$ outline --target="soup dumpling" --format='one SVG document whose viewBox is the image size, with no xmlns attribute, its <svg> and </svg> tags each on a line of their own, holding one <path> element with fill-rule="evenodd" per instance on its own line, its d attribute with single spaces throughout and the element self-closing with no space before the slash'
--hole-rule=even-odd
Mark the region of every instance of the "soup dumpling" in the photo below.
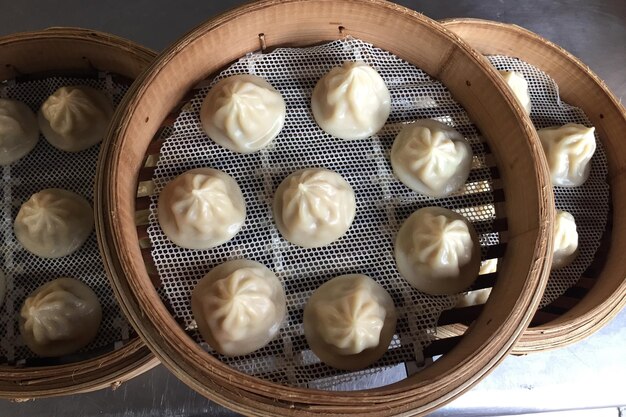
<svg viewBox="0 0 626 417">
<path fill-rule="evenodd" d="M 106 133 L 114 111 L 112 102 L 102 91 L 86 86 L 68 86 L 57 89 L 42 105 L 38 114 L 38 120 L 41 131 L 48 142 L 58 149 L 69 152 L 78 152 L 91 147 L 102 141 Z"/>
<path fill-rule="evenodd" d="M 278 229 L 285 239 L 299 246 L 308 248 L 325 246 L 339 239 L 350 227 L 355 217 L 356 205 L 354 192 L 349 184 L 338 174 L 330 170 L 319 168 L 311 168 L 298 171 L 288 176 L 279 186 L 274 197 L 273 208 L 274 218 Z"/>
<path fill-rule="evenodd" d="M 207 95 L 201 107 L 200 118 L 204 130 L 211 139 L 218 144 L 232 151 L 242 153 L 250 153 L 261 149 L 268 145 L 279 133 L 284 125 L 286 106 L 282 95 L 264 79 L 253 75 L 243 74 L 229 77 L 221 80 L 214 85 Z"/>
<path fill-rule="evenodd" d="M 528 90 L 528 84 L 526 80 L 521 73 L 512 71 L 499 71 L 499 72 L 513 93 L 524 109 L 527 115 L 531 113 L 531 101 Z"/>
<path fill-rule="evenodd" d="M 92 207 L 85 198 L 71 191 L 60 189 L 46 189 L 32 195 L 21 207 L 14 222 L 14 230 L 16 238 L 26 250 L 42 258 L 57 258 L 69 255 L 79 249 L 90 235 L 94 227 L 94 220 Z"/>
<path fill-rule="evenodd" d="M 382 286 L 366 275 L 350 274 L 333 278 L 315 290 L 305 306 L 303 322 L 306 339 L 313 352 L 326 364 L 339 369 L 348 370 L 356 370 L 365 368 L 380 359 L 387 350 L 395 331 L 397 318 L 394 304 L 390 295 Z"/>
<path fill-rule="evenodd" d="M 414 287 L 420 291 L 434 295 L 450 295 L 459 293 L 471 285 L 477 277 L 480 265 L 480 244 L 476 233 L 472 225 L 462 216 L 450 210 L 439 207 L 427 207 L 415 211 L 402 225 L 395 240 L 395 256 L 397 268 L 402 276 Z"/>
<path fill-rule="evenodd" d="M 22 338 L 28 347 L 38 355 L 46 357 L 60 356 L 76 352 L 94 340 L 98 332 L 102 317 L 101 305 L 95 293 L 85 284 L 75 279 L 63 277 L 55 280 L 41 286 L 28 296 L 21 309 L 19 326 Z"/>
<path fill-rule="evenodd" d="M 578 254 L 578 236 L 577 229 L 574 217 L 568 211 L 557 210 L 554 226 L 554 254 L 551 269 L 560 269 L 565 267 L 572 263 Z"/>
<path fill-rule="evenodd" d="M 237 234 L 243 225 L 246 217 L 246 209 L 243 195 L 236 181 L 226 173 L 215 169 L 207 168 L 198 168 L 183 173 L 168 183 L 161 192 L 158 201 L 158 221 L 165 235 L 174 243 L 179 246 L 190 249 L 207 249 L 215 247 L 227 242 Z"/>
<path fill-rule="evenodd" d="M 3 166 L 13 163 L 27 154 L 35 147 L 39 139 L 39 130 L 36 117 L 29 107 L 25 104 L 18 101 L 0 98 L 0 165 Z"/>
<path fill-rule="evenodd" d="M 559 127 L 551 127 L 537 130 L 547 159 L 551 176 L 552 184 L 556 186 L 573 187 L 582 185 L 589 177 L 591 166 L 590 162 L 596 149 L 595 127 L 588 128 L 580 124 L 569 123 Z"/>
<path fill-rule="evenodd" d="M 244 259 L 225 262 L 211 270 L 194 288 L 191 301 L 192 311 L 201 335 L 210 346 L 223 355 L 232 356 L 248 354 L 263 347 L 277 335 L 286 313 L 286 304 L 284 291 L 280 282 L 273 272 L 260 263 Z"/>
<path fill-rule="evenodd" d="M 391 152 L 391 163 L 395 174 L 406 186 L 419 193 L 436 198 L 444 197 L 458 190 L 466 181 L 470 172 L 473 154 L 470 145 L 461 134 L 454 129 L 436 120 L 419 120 L 414 123 L 405 125 L 394 141 Z"/>
<path fill-rule="evenodd" d="M 390 95 L 383 79 L 372 67 L 361 61 L 355 62 L 345 62 L 342 66 L 334 68 L 318 81 L 313 91 L 311 104 L 314 118 L 321 129 L 333 136 L 344 140 L 364 139 L 378 132 L 384 125 L 390 113 Z"/>
</svg>

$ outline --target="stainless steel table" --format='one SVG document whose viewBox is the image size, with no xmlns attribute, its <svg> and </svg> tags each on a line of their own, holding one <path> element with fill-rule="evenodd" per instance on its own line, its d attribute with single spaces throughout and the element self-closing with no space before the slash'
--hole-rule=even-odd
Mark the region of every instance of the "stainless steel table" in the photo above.
<svg viewBox="0 0 626 417">
<path fill-rule="evenodd" d="M 588 410 L 575 415 L 611 416 L 626 415 L 626 392 L 623 381 L 626 370 L 626 310 L 622 312 L 614 321 L 590 338 L 564 349 L 522 357 L 508 357 L 495 371 L 468 393 L 436 412 L 437 416 L 490 416 L 578 409 Z M 518 24 L 544 36 L 578 56 L 600 76 L 620 99 L 626 98 L 626 0 L 560 0 L 550 1 L 528 0 L 440 0 L 436 1 L 398 1 L 435 19 L 454 17 L 477 17 Z M 242 3 L 238 1 L 213 2 L 150 0 L 122 0 L 95 2 L 76 0 L 42 1 L 26 0 L 16 1 L 0 0 L 0 35 L 55 26 L 79 26 L 117 34 L 157 50 L 162 49 L 194 26 L 222 11 Z M 0 417 L 92 416 L 129 417 L 163 416 L 168 417 L 211 415 L 224 416 L 235 414 L 196 394 L 160 366 L 113 391 L 108 390 L 62 398 L 40 400 L 17 404 L 0 400 Z"/>
</svg>

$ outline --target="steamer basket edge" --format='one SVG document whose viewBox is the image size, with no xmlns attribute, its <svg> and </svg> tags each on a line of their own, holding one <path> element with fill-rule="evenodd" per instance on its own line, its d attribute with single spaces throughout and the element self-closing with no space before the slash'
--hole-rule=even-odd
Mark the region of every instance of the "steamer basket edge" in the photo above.
<svg viewBox="0 0 626 417">
<path fill-rule="evenodd" d="M 156 56 L 155 52 L 120 37 L 88 29 L 56 27 L 38 31 L 18 33 L 0 37 L 0 53 L 5 63 L 0 69 L 0 79 L 4 80 L 29 74 L 59 73 L 98 69 L 110 71 L 129 79 L 134 79 L 149 62 Z M 116 388 L 122 383 L 154 367 L 158 362 L 137 336 L 136 337 L 119 349 L 85 360 L 68 364 L 52 366 L 23 368 L 8 366 L 0 366 L 0 398 L 4 398 L 23 401 L 28 399 L 64 395 L 92 391 L 108 387 Z"/>
<path fill-rule="evenodd" d="M 398 412 L 403 407 L 418 412 L 425 412 L 449 400 L 482 377 L 489 368 L 501 360 L 530 318 L 528 306 L 537 306 L 545 281 L 544 262 L 551 252 L 550 226 L 553 214 L 550 190 L 546 188 L 547 166 L 535 166 L 530 154 L 538 152 L 537 140 L 520 108 L 494 71 L 485 65 L 481 57 L 468 49 L 456 37 L 422 16 L 396 5 L 378 1 L 359 2 L 353 1 L 330 2 L 266 1 L 245 6 L 220 16 L 192 31 L 162 54 L 145 73 L 123 102 L 127 112 L 118 112 L 111 132 L 109 151 L 100 169 L 112 175 L 99 180 L 97 189 L 104 204 L 98 214 L 108 243 L 117 259 L 108 261 L 112 278 L 125 294 L 124 303 L 138 331 L 168 368 L 185 382 L 206 396 L 239 411 L 259 413 L 285 411 L 288 402 L 311 413 L 366 397 L 387 403 L 373 412 L 380 412 L 394 401 Z M 386 389 L 339 395 L 311 390 L 303 391 L 281 386 L 275 387 L 228 369 L 190 342 L 155 295 L 139 255 L 136 232 L 132 232 L 132 212 L 135 181 L 125 180 L 125 175 L 135 178 L 147 146 L 163 118 L 194 84 L 223 65 L 260 46 L 258 35 L 262 33 L 267 44 L 272 47 L 293 39 L 292 32 L 297 27 L 297 42 L 307 44 L 336 39 L 347 34 L 372 42 L 405 58 L 410 48 L 394 48 L 396 40 L 383 33 L 370 34 L 358 27 L 358 20 L 366 21 L 381 10 L 397 19 L 402 29 L 408 30 L 418 22 L 420 31 L 428 31 L 432 41 L 449 46 L 443 55 L 431 59 L 429 72 L 453 83 L 452 74 L 457 74 L 459 61 L 472 62 L 471 81 L 459 78 L 450 89 L 462 96 L 463 101 L 485 106 L 467 89 L 474 84 L 474 91 L 486 86 L 493 93 L 493 83 L 497 85 L 498 97 L 489 97 L 514 112 L 516 120 L 513 130 L 524 139 L 526 162 L 533 167 L 533 185 L 525 197 L 532 201 L 535 216 L 528 223 L 514 225 L 517 231 L 511 238 L 512 246 L 518 247 L 525 256 L 505 262 L 504 270 L 518 269 L 528 272 L 523 287 L 495 287 L 496 294 L 515 299 L 510 313 L 499 313 L 493 303 L 476 325 L 491 335 L 485 340 L 463 338 L 462 347 L 476 353 L 474 361 L 482 364 L 480 372 L 466 372 L 467 380 L 450 389 L 445 398 L 432 398 L 432 393 L 411 388 L 414 379 Z M 209 69 L 188 69 L 184 81 L 174 80 L 175 64 L 193 58 L 193 52 L 210 52 L 210 42 L 203 37 L 209 33 L 218 45 L 223 38 L 231 41 L 233 48 L 214 61 Z M 458 349 L 449 359 L 439 360 L 422 375 L 432 383 L 445 363 L 459 373 L 468 363 Z M 484 328 L 495 320 L 506 329 L 507 341 L 502 341 Z M 319 15 L 347 10 L 357 14 L 335 20 Z M 276 408 L 260 399 L 261 394 L 275 395 Z M 231 394 L 230 390 L 248 394 L 250 402 L 235 404 L 243 397 Z M 197 368 L 182 364 L 186 354 L 199 363 Z M 481 127 L 485 132 L 491 129 L 482 115 Z M 243 36 L 239 31 L 249 23 L 251 29 Z M 291 21 L 284 23 L 276 16 L 290 16 Z M 321 10 L 311 10 L 315 3 Z M 297 7 L 302 15 L 292 13 Z M 473 110 L 480 115 L 482 107 Z M 128 143 L 131 135 L 135 143 Z M 141 317 L 144 310 L 149 317 Z"/>
<path fill-rule="evenodd" d="M 573 307 L 561 315 L 540 325 L 531 325 L 515 346 L 513 353 L 520 354 L 559 348 L 581 340 L 594 333 L 615 317 L 626 304 L 626 265 L 619 259 L 626 244 L 626 226 L 620 215 L 626 204 L 624 196 L 625 184 L 623 175 L 626 165 L 626 149 L 620 140 L 626 127 L 626 111 L 602 80 L 586 65 L 577 58 L 559 46 L 528 30 L 515 25 L 479 19 L 462 18 L 443 20 L 443 25 L 460 36 L 473 47 L 483 54 L 510 54 L 528 62 L 552 76 L 560 87 L 560 94 L 564 101 L 580 108 L 585 112 L 596 128 L 607 151 L 612 210 L 612 228 L 604 239 L 610 243 L 606 260 L 595 278 L 595 283 Z"/>
</svg>

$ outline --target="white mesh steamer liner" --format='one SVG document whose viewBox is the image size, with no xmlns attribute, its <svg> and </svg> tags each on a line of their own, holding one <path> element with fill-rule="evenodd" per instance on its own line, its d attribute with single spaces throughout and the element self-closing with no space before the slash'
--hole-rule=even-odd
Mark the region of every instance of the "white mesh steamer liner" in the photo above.
<svg viewBox="0 0 626 417">
<path fill-rule="evenodd" d="M 1 208 L 2 258 L 2 267 L 7 279 L 7 294 L 0 318 L 0 359 L 3 363 L 22 365 L 30 363 L 44 365 L 50 362 L 41 362 L 24 344 L 19 333 L 19 313 L 25 298 L 39 286 L 58 277 L 67 276 L 81 280 L 94 290 L 102 304 L 103 318 L 97 338 L 71 358 L 81 359 L 81 352 L 96 352 L 117 342 L 129 339 L 130 328 L 115 299 L 102 263 L 95 232 L 90 235 L 86 242 L 77 252 L 61 258 L 53 259 L 40 258 L 26 251 L 15 238 L 13 231 L 13 223 L 21 205 L 34 193 L 47 188 L 63 188 L 76 192 L 93 204 L 93 183 L 98 159 L 99 145 L 78 153 L 65 152 L 54 148 L 41 135 L 39 141 L 31 153 L 10 165 L 3 167 Z M 27 104 L 35 113 L 44 101 L 61 86 L 86 85 L 103 90 L 117 106 L 127 89 L 127 85 L 116 81 L 111 74 L 100 73 L 92 78 L 74 77 L 57 77 L 27 80 L 10 80 L 0 85 L 0 97 L 18 100 Z"/>
<path fill-rule="evenodd" d="M 303 334 L 302 317 L 304 305 L 312 292 L 323 283 L 335 276 L 348 273 L 365 273 L 381 283 L 393 297 L 399 318 L 396 335 L 388 352 L 375 366 L 380 367 L 414 360 L 433 337 L 440 312 L 456 305 L 457 297 L 429 296 L 414 290 L 397 272 L 393 255 L 393 244 L 400 225 L 412 212 L 421 207 L 436 205 L 459 211 L 473 222 L 480 236 L 484 255 L 489 246 L 499 244 L 498 233 L 493 232 L 492 223 L 495 217 L 490 161 L 483 140 L 461 106 L 454 101 L 445 87 L 422 71 L 386 52 L 354 38 L 309 48 L 278 49 L 269 54 L 255 53 L 246 56 L 221 73 L 213 82 L 234 74 L 249 73 L 265 77 L 283 96 L 287 105 L 285 126 L 276 140 L 267 148 L 253 154 L 235 154 L 217 145 L 206 136 L 200 125 L 199 110 L 209 87 L 200 85 L 194 98 L 182 108 L 171 133 L 160 150 L 161 154 L 153 179 L 156 193 L 152 196 L 149 233 L 152 245 L 152 256 L 162 282 L 162 293 L 176 318 L 198 342 L 203 342 L 195 327 L 190 306 L 190 295 L 197 282 L 212 268 L 230 259 L 245 258 L 261 262 L 277 274 L 287 293 L 288 315 L 278 338 L 257 352 L 237 358 L 218 357 L 238 370 L 286 384 L 301 386 L 332 375 L 343 374 L 346 381 L 355 376 L 325 366 L 309 351 Z M 175 246 L 166 238 L 158 224 L 156 213 L 158 194 L 172 178 L 196 167 L 211 167 L 225 171 L 238 181 L 247 203 L 247 218 L 244 227 L 233 240 L 212 250 L 189 250 Z M 276 188 L 287 175 L 306 167 L 324 167 L 338 172 L 350 183 L 356 194 L 357 210 L 353 225 L 344 237 L 329 246 L 315 249 L 300 248 L 284 240 L 273 223 L 271 206 Z M 435 200 L 416 194 L 394 178 L 389 160 L 392 143 L 402 124 L 421 118 L 435 118 L 456 128 L 467 138 L 475 154 L 472 173 L 464 189 L 447 198 Z M 382 76 L 390 90 L 392 110 L 387 124 L 378 135 L 365 140 L 345 141 L 331 137 L 317 126 L 310 111 L 310 95 L 317 81 L 333 67 L 347 60 L 362 60 L 373 66 Z"/>
<path fill-rule="evenodd" d="M 591 161 L 591 169 L 589 179 L 580 187 L 554 187 L 556 209 L 568 211 L 574 216 L 579 236 L 579 254 L 571 265 L 551 272 L 540 306 L 545 307 L 564 293 L 569 288 L 575 284 L 592 262 L 598 249 L 606 227 L 609 209 L 609 186 L 607 182 L 607 161 L 604 148 L 596 133 L 596 151 Z M 583 111 L 560 101 L 558 86 L 548 75 L 533 66 L 518 59 L 506 56 L 488 56 L 490 62 L 499 70 L 515 71 L 521 73 L 527 81 L 531 104 L 531 119 L 537 129 L 569 123 L 578 123 L 589 127 L 593 126 Z"/>
</svg>

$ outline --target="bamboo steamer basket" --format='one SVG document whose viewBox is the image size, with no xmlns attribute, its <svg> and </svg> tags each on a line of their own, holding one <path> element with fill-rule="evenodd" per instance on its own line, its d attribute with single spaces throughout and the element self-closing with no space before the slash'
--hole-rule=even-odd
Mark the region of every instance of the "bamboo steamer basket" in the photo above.
<svg viewBox="0 0 626 417">
<path fill-rule="evenodd" d="M 168 369 L 189 386 L 208 398 L 238 412 L 251 415 L 373 415 L 422 414 L 430 412 L 456 397 L 481 379 L 504 358 L 528 324 L 540 300 L 547 277 L 552 250 L 552 226 L 554 206 L 546 162 L 539 158 L 541 146 L 529 120 L 496 72 L 458 37 L 423 15 L 385 1 L 267 0 L 246 5 L 214 18 L 193 30 L 160 55 L 127 94 L 114 120 L 101 156 L 97 186 L 100 202 L 97 206 L 97 226 L 107 253 L 107 265 L 122 306 L 141 337 Z M 159 278 L 153 269 L 145 225 L 136 224 L 136 218 L 145 217 L 146 197 L 137 198 L 138 185 L 150 179 L 159 146 L 157 132 L 176 118 L 173 113 L 186 100 L 192 87 L 248 52 L 284 46 L 304 46 L 340 39 L 348 35 L 361 39 L 396 55 L 421 68 L 444 83 L 486 137 L 499 169 L 502 201 L 498 203 L 506 244 L 502 249 L 498 281 L 490 301 L 465 335 L 436 340 L 424 351 L 427 358 L 444 355 L 419 373 L 394 384 L 366 391 L 333 392 L 280 385 L 235 371 L 202 349 L 175 320 L 157 292 Z M 444 317 L 446 324 L 455 323 L 459 316 L 452 313 Z"/>
<path fill-rule="evenodd" d="M 475 19 L 454 19 L 443 22 L 445 26 L 460 36 L 472 46 L 485 55 L 507 55 L 516 57 L 542 70 L 556 81 L 562 100 L 583 110 L 595 127 L 606 150 L 608 165 L 608 178 L 612 205 L 606 230 L 594 262 L 575 285 L 562 296 L 547 306 L 537 311 L 528 330 L 524 332 L 513 351 L 520 354 L 558 348 L 578 341 L 592 334 L 616 316 L 626 303 L 626 264 L 623 259 L 623 252 L 626 247 L 626 219 L 622 214 L 626 207 L 626 147 L 623 138 L 626 127 L 626 112 L 624 108 L 603 82 L 587 66 L 565 50 L 532 32 L 514 25 Z"/>
<path fill-rule="evenodd" d="M 0 80 L 9 80 L 18 77 L 23 78 L 68 75 L 94 74 L 99 70 L 114 73 L 130 82 L 138 76 L 156 56 L 155 52 L 118 37 L 90 30 L 71 28 L 51 28 L 43 31 L 19 33 L 0 38 Z M 91 352 L 85 354 L 89 358 L 66 364 L 61 357 L 57 365 L 16 367 L 7 365 L 0 366 L 0 397 L 21 401 L 29 399 L 87 392 L 108 387 L 116 388 L 122 383 L 154 367 L 158 362 L 137 336 L 117 350 Z"/>
</svg>

